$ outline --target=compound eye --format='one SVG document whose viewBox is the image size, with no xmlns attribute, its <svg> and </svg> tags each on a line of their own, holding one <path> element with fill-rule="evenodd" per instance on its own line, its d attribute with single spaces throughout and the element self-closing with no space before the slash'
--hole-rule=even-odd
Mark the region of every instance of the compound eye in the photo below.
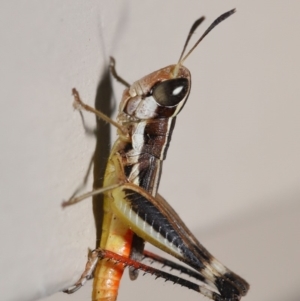
<svg viewBox="0 0 300 301">
<path fill-rule="evenodd" d="M 167 80 L 159 83 L 154 86 L 152 90 L 152 94 L 157 103 L 162 106 L 171 107 L 175 106 L 182 100 L 183 100 L 186 95 L 188 91 L 188 86 L 189 84 L 187 79 L 185 78 L 177 78 L 175 79 Z"/>
</svg>

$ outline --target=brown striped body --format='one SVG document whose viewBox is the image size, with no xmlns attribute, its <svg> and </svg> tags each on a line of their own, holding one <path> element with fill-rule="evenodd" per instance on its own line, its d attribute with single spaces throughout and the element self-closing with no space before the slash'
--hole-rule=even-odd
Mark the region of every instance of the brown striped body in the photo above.
<svg viewBox="0 0 300 301">
<path fill-rule="evenodd" d="M 170 78 L 170 73 L 171 67 L 167 67 L 152 74 L 133 84 L 131 88 L 124 91 L 123 97 L 119 107 L 121 111 L 118 117 L 118 121 L 126 130 L 127 134 L 119 133 L 119 137 L 112 149 L 111 155 L 108 161 L 103 186 L 106 187 L 124 180 L 129 183 L 135 184 L 155 197 L 157 192 L 161 174 L 162 160 L 165 159 L 171 136 L 175 123 L 176 117 L 171 117 L 178 107 L 164 108 L 159 106 L 150 104 L 147 109 L 145 97 L 156 83 Z M 115 192 L 112 197 L 112 193 L 105 194 L 104 201 L 104 217 L 102 229 L 102 235 L 99 248 L 111 251 L 125 257 L 130 256 L 133 233 L 128 225 L 124 224 L 115 214 L 112 205 L 116 199 L 122 199 L 122 195 Z M 94 284 L 92 296 L 92 301 L 110 301 L 116 299 L 120 280 L 122 276 L 124 267 L 120 264 L 115 264 L 106 260 L 102 260 L 98 265 L 94 274 Z M 186 100 L 189 89 L 186 89 L 182 100 Z M 183 68 L 184 74 L 190 76 L 189 72 L 186 72 L 187 69 Z M 131 114 L 137 111 L 137 117 Z M 149 110 L 149 108 L 154 109 L 154 112 Z M 150 101 L 153 102 L 152 95 Z M 142 115 L 143 120 L 139 119 Z M 155 114 L 157 118 L 153 116 Z"/>
</svg>

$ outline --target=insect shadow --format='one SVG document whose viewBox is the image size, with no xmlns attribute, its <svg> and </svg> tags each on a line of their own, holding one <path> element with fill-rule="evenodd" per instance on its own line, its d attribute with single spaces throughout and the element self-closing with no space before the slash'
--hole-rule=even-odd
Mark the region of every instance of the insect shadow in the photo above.
<svg viewBox="0 0 300 301">
<path fill-rule="evenodd" d="M 93 175 L 94 179 L 93 186 L 94 189 L 102 187 L 107 160 L 110 154 L 111 145 L 111 141 L 110 137 L 111 133 L 111 125 L 96 117 L 96 128 L 91 128 L 86 125 L 83 113 L 79 111 L 81 118 L 83 127 L 87 136 L 94 136 L 96 140 L 95 150 L 88 165 L 87 170 L 81 184 L 77 188 L 72 195 L 71 198 L 78 194 L 86 185 L 93 167 Z M 107 66 L 100 77 L 99 83 L 97 87 L 96 95 L 94 105 L 95 108 L 103 113 L 107 116 L 111 117 L 111 115 L 115 109 L 115 105 L 112 103 L 113 95 L 112 83 L 111 80 L 109 67 Z M 95 248 L 97 248 L 101 239 L 103 215 L 103 194 L 99 194 L 93 197 L 93 211 L 96 230 L 96 235 Z"/>
<path fill-rule="evenodd" d="M 96 143 L 95 150 L 93 158 L 94 166 L 93 172 L 94 178 L 93 189 L 98 188 L 103 186 L 102 184 L 106 167 L 107 160 L 110 154 L 111 146 L 111 141 L 110 137 L 111 133 L 111 125 L 102 120 L 96 117 Z M 107 66 L 101 76 L 97 89 L 95 101 L 95 108 L 103 113 L 110 118 L 115 108 L 115 106 L 112 101 L 113 97 L 113 91 L 112 84 L 109 67 Z M 102 228 L 103 212 L 103 194 L 99 194 L 93 197 L 93 211 L 95 223 L 96 231 L 96 243 L 95 247 L 98 248 L 101 237 Z"/>
</svg>

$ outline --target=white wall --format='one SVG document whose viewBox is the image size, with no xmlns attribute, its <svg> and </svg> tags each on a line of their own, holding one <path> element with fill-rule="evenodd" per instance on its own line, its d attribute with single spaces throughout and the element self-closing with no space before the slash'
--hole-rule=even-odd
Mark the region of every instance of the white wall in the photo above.
<svg viewBox="0 0 300 301">
<path fill-rule="evenodd" d="M 298 271 L 300 247 L 299 231 L 300 221 L 300 158 L 299 120 L 300 104 L 299 72 L 300 68 L 299 1 L 207 1 L 201 0 L 179 1 L 73 1 L 0 1 L 0 79 L 1 85 L 0 228 L 0 282 L 1 300 L 35 300 L 45 296 L 47 301 L 90 300 L 91 283 L 74 295 L 54 294 L 76 281 L 85 264 L 87 249 L 95 247 L 95 230 L 91 201 L 63 210 L 60 206 L 62 199 L 67 199 L 81 182 L 94 149 L 95 140 L 84 132 L 79 114 L 72 109 L 71 87 L 78 88 L 84 100 L 93 106 L 100 78 L 111 54 L 117 59 L 117 69 L 122 76 L 131 82 L 157 69 L 177 61 L 187 33 L 193 21 L 204 13 L 208 20 L 197 31 L 194 41 L 218 15 L 236 6 L 238 12 L 212 31 L 185 63 L 194 76 L 190 99 L 178 119 L 162 178 L 161 192 L 176 209 L 204 245 L 223 262 L 250 282 L 251 289 L 247 300 L 297 301 L 300 296 Z M 191 291 L 145 276 L 132 283 L 125 275 L 118 300 L 184 300 L 206 300 Z M 120 99 L 123 87 L 114 82 L 116 101 Z M 95 117 L 85 114 L 86 123 L 92 128 L 95 124 Z"/>
</svg>

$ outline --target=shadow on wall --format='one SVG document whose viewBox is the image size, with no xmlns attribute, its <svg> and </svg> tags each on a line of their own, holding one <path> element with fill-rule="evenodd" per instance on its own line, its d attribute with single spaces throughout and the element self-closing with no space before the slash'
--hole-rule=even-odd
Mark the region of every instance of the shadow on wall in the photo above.
<svg viewBox="0 0 300 301">
<path fill-rule="evenodd" d="M 111 129 L 111 125 L 96 117 L 96 145 L 94 155 L 94 169 L 93 173 L 94 177 L 94 181 L 93 185 L 94 189 L 102 187 L 107 160 L 109 156 L 111 147 L 110 139 Z M 110 117 L 115 108 L 112 105 L 112 85 L 110 75 L 109 67 L 107 67 L 103 73 L 97 88 L 95 103 L 95 108 Z M 95 248 L 99 247 L 99 243 L 101 238 L 101 232 L 103 216 L 103 195 L 101 194 L 93 197 L 93 210 L 95 222 L 96 230 L 96 243 Z"/>
</svg>

